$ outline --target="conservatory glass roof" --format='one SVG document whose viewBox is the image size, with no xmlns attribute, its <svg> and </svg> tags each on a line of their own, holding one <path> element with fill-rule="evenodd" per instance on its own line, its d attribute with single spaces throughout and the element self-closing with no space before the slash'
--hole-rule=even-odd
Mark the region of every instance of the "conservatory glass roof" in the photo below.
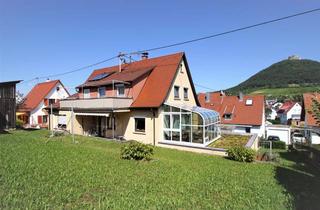
<svg viewBox="0 0 320 210">
<path fill-rule="evenodd" d="M 184 110 L 196 113 L 200 115 L 203 119 L 204 123 L 204 125 L 212 124 L 215 123 L 220 122 L 220 117 L 219 113 L 213 110 L 207 109 L 202 107 L 186 105 L 185 104 L 181 105 L 174 104 L 168 103 L 164 103 L 167 105 L 179 108 L 183 110 Z"/>
</svg>

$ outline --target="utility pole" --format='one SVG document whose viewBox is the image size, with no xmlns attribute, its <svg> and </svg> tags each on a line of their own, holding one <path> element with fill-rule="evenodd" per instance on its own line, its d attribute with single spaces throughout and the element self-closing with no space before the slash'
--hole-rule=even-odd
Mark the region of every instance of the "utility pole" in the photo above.
<svg viewBox="0 0 320 210">
<path fill-rule="evenodd" d="M 50 123 L 50 125 L 51 129 L 50 127 L 51 131 L 51 136 L 53 137 L 54 136 L 53 131 L 53 118 L 52 113 L 53 109 L 52 106 L 52 102 L 50 105 L 50 119 L 49 117 Z"/>
<path fill-rule="evenodd" d="M 75 143 L 74 134 L 74 124 L 73 119 L 74 121 L 74 115 L 73 106 L 71 106 L 71 125 L 72 139 L 73 143 Z"/>
</svg>

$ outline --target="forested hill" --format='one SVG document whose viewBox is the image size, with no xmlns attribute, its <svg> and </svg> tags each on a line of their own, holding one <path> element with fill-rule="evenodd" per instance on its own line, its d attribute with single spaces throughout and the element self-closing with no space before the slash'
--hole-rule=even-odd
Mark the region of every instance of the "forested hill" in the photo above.
<svg viewBox="0 0 320 210">
<path fill-rule="evenodd" d="M 226 90 L 234 93 L 239 91 L 248 92 L 255 90 L 266 88 L 276 88 L 304 86 L 319 86 L 320 82 L 320 62 L 304 59 L 287 59 L 274 64 L 267 68 L 257 73 L 245 81 L 236 86 Z"/>
</svg>

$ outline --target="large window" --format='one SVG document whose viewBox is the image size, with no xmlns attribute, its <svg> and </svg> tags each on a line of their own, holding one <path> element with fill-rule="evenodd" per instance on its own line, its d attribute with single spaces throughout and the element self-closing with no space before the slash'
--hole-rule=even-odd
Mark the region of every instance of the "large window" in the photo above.
<svg viewBox="0 0 320 210">
<path fill-rule="evenodd" d="M 214 139 L 218 137 L 220 133 L 220 131 L 217 126 L 220 121 L 219 117 L 219 113 L 214 111 L 198 107 L 184 107 L 184 106 L 180 108 L 173 106 L 164 105 L 163 110 L 163 140 L 175 142 L 187 143 L 206 144 L 210 143 Z"/>
<path fill-rule="evenodd" d="M 106 88 L 104 87 L 99 87 L 98 89 L 99 97 L 104 97 L 105 96 Z"/>
<path fill-rule="evenodd" d="M 135 120 L 135 131 L 138 132 L 145 132 L 145 118 L 134 118 Z"/>
</svg>

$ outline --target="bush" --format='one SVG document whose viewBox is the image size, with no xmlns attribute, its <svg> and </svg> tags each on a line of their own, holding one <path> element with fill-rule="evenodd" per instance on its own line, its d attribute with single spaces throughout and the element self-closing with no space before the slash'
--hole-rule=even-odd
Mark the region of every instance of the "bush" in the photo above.
<svg viewBox="0 0 320 210">
<path fill-rule="evenodd" d="M 25 123 L 21 120 L 17 118 L 16 121 L 16 128 L 22 128 L 24 124 Z"/>
<path fill-rule="evenodd" d="M 286 143 L 282 141 L 273 141 L 272 144 L 272 148 L 275 149 L 286 149 Z"/>
<path fill-rule="evenodd" d="M 154 150 L 153 146 L 144 144 L 134 141 L 131 142 L 126 144 L 121 148 L 121 157 L 122 159 L 135 160 L 151 160 L 152 155 L 154 154 Z"/>
<path fill-rule="evenodd" d="M 250 162 L 254 161 L 256 153 L 254 150 L 248 148 L 242 147 L 234 147 L 227 150 L 228 157 L 233 160 L 243 162 Z"/>
</svg>

